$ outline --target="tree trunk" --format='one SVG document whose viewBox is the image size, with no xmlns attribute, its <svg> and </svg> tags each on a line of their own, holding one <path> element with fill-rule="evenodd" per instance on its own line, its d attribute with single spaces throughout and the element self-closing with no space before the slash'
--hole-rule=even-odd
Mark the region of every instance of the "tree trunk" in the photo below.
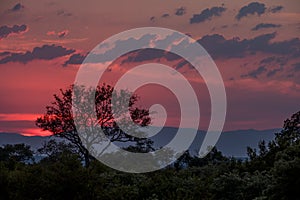
<svg viewBox="0 0 300 200">
<path fill-rule="evenodd" d="M 87 168 L 90 166 L 90 157 L 89 152 L 85 152 L 84 155 L 84 160 L 86 169 Z"/>
</svg>

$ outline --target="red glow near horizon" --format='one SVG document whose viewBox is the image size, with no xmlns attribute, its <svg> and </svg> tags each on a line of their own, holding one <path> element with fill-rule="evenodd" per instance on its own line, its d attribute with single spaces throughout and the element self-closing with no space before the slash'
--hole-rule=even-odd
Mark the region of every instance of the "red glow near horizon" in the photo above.
<svg viewBox="0 0 300 200">
<path fill-rule="evenodd" d="M 3 121 L 33 121 L 35 120 L 43 114 L 31 114 L 15 113 L 11 113 L 7 114 L 6 112 L 6 114 L 0 113 L 0 120 Z"/>
<path fill-rule="evenodd" d="M 42 131 L 41 129 L 37 128 L 32 128 L 30 129 L 23 129 L 21 133 L 20 134 L 24 136 L 43 136 L 43 137 L 52 135 L 54 134 L 48 131 Z"/>
</svg>

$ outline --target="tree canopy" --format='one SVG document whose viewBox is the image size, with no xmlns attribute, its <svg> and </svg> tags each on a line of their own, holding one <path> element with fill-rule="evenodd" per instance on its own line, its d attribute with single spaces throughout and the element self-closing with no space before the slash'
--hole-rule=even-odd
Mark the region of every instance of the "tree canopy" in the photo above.
<svg viewBox="0 0 300 200">
<path fill-rule="evenodd" d="M 139 97 L 124 90 L 118 91 L 114 91 L 114 88 L 109 85 L 103 84 L 92 91 L 93 89 L 82 86 L 72 86 L 65 90 L 60 90 L 61 94 L 60 95 L 54 94 L 54 100 L 51 105 L 46 107 L 46 113 L 36 120 L 36 125 L 43 130 L 50 131 L 55 136 L 67 139 L 71 143 L 76 147 L 83 158 L 87 166 L 89 166 L 90 160 L 93 159 L 87 148 L 88 142 L 86 141 L 92 141 L 90 143 L 101 142 L 100 134 L 97 131 L 97 127 L 100 127 L 111 142 L 136 142 L 138 147 L 143 147 L 142 143 L 150 144 L 149 140 L 145 138 L 137 138 L 119 128 L 114 117 L 121 117 L 128 109 L 133 122 L 141 126 L 146 126 L 151 123 L 148 110 L 139 108 L 135 106 L 136 102 L 138 101 Z M 85 128 L 86 136 L 85 138 L 80 137 L 76 126 L 74 122 L 74 117 L 78 120 L 81 125 Z M 114 94 L 118 109 L 117 112 L 113 112 L 112 107 L 112 97 Z M 79 106 L 74 108 L 80 111 L 75 117 L 72 111 L 72 106 Z M 85 98 L 94 92 L 96 98 Z M 94 111 L 96 114 L 96 118 L 92 117 Z M 123 102 L 129 98 L 129 102 Z M 76 105 L 71 103 L 76 101 Z M 82 139 L 86 139 L 84 144 Z M 128 128 L 132 131 L 136 131 L 135 130 Z"/>
</svg>

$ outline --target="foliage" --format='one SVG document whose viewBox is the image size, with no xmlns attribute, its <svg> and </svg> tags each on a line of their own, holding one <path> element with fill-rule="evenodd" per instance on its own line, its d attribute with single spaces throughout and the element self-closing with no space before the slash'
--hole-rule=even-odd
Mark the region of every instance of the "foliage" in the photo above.
<svg viewBox="0 0 300 200">
<path fill-rule="evenodd" d="M 5 162 L 33 162 L 34 160 L 33 155 L 33 151 L 30 150 L 30 146 L 23 144 L 18 144 L 14 145 L 8 144 L 3 147 L 0 147 L 0 161 Z"/>
<path fill-rule="evenodd" d="M 0 199 L 130 199 L 148 200 L 165 199 L 225 199 L 259 200 L 272 199 L 297 199 L 300 195 L 300 155 L 299 122 L 300 111 L 285 121 L 282 132 L 276 134 L 276 138 L 268 144 L 260 141 L 258 150 L 248 148 L 249 160 L 245 162 L 231 158 L 224 157 L 221 152 L 215 149 L 203 159 L 192 157 L 188 151 L 174 164 L 158 171 L 142 174 L 134 174 L 118 172 L 105 166 L 96 160 L 91 160 L 89 168 L 83 167 L 81 158 L 73 145 L 51 140 L 37 151 L 47 156 L 42 161 L 34 163 L 23 163 L 32 157 L 30 148 L 23 144 L 0 147 L 1 156 L 0 167 Z M 13 162 L 13 167 L 9 164 Z"/>
<path fill-rule="evenodd" d="M 55 100 L 51 105 L 46 107 L 46 113 L 41 117 L 36 120 L 36 125 L 43 130 L 50 131 L 55 136 L 61 137 L 66 139 L 77 148 L 79 153 L 84 160 L 87 167 L 89 166 L 90 162 L 93 158 L 90 154 L 86 146 L 91 146 L 98 141 L 101 141 L 101 136 L 97 130 L 102 129 L 111 142 L 128 142 L 149 143 L 149 139 L 138 138 L 128 134 L 121 130 L 116 123 L 115 118 L 122 118 L 128 110 L 134 122 L 142 126 L 146 126 L 151 122 L 148 110 L 137 108 L 135 105 L 138 100 L 138 96 L 130 94 L 128 91 L 122 90 L 118 92 L 114 92 L 114 88 L 108 85 L 104 84 L 102 86 L 98 86 L 95 90 L 91 88 L 87 88 L 83 86 L 72 86 L 65 90 L 61 90 L 61 95 L 54 95 Z M 112 97 L 114 95 L 115 105 L 118 109 L 114 113 L 112 109 Z M 77 134 L 80 128 L 84 129 L 86 136 Z M 77 115 L 73 115 L 73 109 L 77 110 Z M 74 122 L 74 118 L 77 118 L 77 127 Z M 135 131 L 130 127 L 127 128 L 132 132 Z M 123 102 L 127 100 L 128 98 L 130 102 Z M 81 142 L 84 138 L 85 143 Z"/>
</svg>

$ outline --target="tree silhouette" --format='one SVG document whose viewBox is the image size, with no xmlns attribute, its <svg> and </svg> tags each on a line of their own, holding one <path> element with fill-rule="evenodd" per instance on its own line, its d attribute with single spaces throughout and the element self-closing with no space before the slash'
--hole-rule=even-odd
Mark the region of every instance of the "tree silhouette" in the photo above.
<svg viewBox="0 0 300 200">
<path fill-rule="evenodd" d="M 300 111 L 299 110 L 298 112 L 292 115 L 290 119 L 286 119 L 284 122 L 283 128 L 280 132 L 275 134 L 275 139 L 269 142 L 267 146 L 263 140 L 259 144 L 259 152 L 257 155 L 256 150 L 248 147 L 248 154 L 250 158 L 250 162 L 246 163 L 247 165 L 247 170 L 250 172 L 259 171 L 263 172 L 268 170 L 270 172 L 271 178 L 269 178 L 271 183 L 268 187 L 265 192 L 268 195 L 268 199 L 293 199 L 300 194 L 299 188 L 300 178 Z"/>
<path fill-rule="evenodd" d="M 30 146 L 26 145 L 23 143 L 21 144 L 13 144 L 15 145 L 7 144 L 3 146 L 5 147 L 0 147 L 0 161 L 9 161 L 22 162 L 26 162 L 26 161 L 30 162 L 34 161 L 33 155 L 33 151 L 30 148 Z"/>
<path fill-rule="evenodd" d="M 255 149 L 249 147 L 248 146 L 247 151 L 249 158 L 253 161 L 252 163 L 260 162 L 258 163 L 261 163 L 256 166 L 260 166 L 262 170 L 269 169 L 273 167 L 278 152 L 281 152 L 292 146 L 299 145 L 300 143 L 300 111 L 298 111 L 298 112 L 292 115 L 290 119 L 287 119 L 284 121 L 283 128 L 280 133 L 275 133 L 275 139 L 271 141 L 270 141 L 267 145 L 265 141 L 260 141 L 258 145 L 259 149 L 259 150 L 258 154 Z"/>
<path fill-rule="evenodd" d="M 257 152 L 252 149 L 250 160 L 246 161 L 224 157 L 215 147 L 204 159 L 193 157 L 187 152 L 173 165 L 157 171 L 143 174 L 136 174 L 117 172 L 99 162 L 92 162 L 89 168 L 84 168 L 73 144 L 60 142 L 61 140 L 51 140 L 43 145 L 39 152 L 47 156 L 39 162 L 27 162 L 33 157 L 30 147 L 23 144 L 0 146 L 0 199 L 110 199 L 130 199 L 134 200 L 143 199 L 147 200 L 154 199 L 240 199 L 248 200 L 257 199 L 297 199 L 300 195 L 299 185 L 300 181 L 300 111 L 285 121 L 282 131 L 276 134 L 275 139 L 269 143 L 260 142 Z M 131 147 L 126 149 L 136 151 L 145 148 L 148 143 L 138 143 L 138 149 Z M 145 165 L 151 162 L 151 157 L 147 157 Z M 123 162 L 120 158 L 115 162 Z M 114 153 L 121 156 L 120 152 Z"/>
<path fill-rule="evenodd" d="M 149 139 L 141 137 L 135 137 L 131 134 L 136 131 L 133 127 L 127 127 L 127 130 L 131 131 L 131 133 L 125 132 L 118 126 L 115 119 L 124 116 L 126 111 L 129 111 L 131 119 L 125 119 L 130 120 L 141 126 L 146 126 L 150 124 L 151 120 L 149 116 L 149 110 L 138 108 L 135 105 L 139 98 L 137 95 L 132 94 L 127 91 L 123 90 L 116 92 L 112 86 L 104 84 L 94 89 L 81 86 L 72 86 L 65 90 L 60 89 L 61 95 L 54 94 L 54 100 L 51 105 L 46 107 L 46 113 L 36 120 L 36 125 L 43 130 L 50 131 L 55 136 L 63 138 L 67 140 L 78 148 L 78 151 L 82 157 L 87 167 L 90 165 L 90 162 L 93 158 L 89 152 L 89 145 L 99 142 L 104 139 L 98 133 L 100 127 L 107 138 L 112 142 L 133 142 L 141 146 L 141 143 L 145 143 L 149 144 Z M 115 105 L 120 108 L 116 112 L 112 108 L 112 96 L 115 95 Z M 77 129 L 82 126 L 85 132 L 85 136 L 79 135 Z M 96 98 L 84 98 L 94 92 Z M 72 108 L 80 111 L 76 116 L 73 115 Z M 77 122 L 76 127 L 74 121 L 74 117 L 76 117 Z M 128 98 L 130 102 L 123 102 Z M 76 104 L 72 107 L 72 101 Z"/>
</svg>

